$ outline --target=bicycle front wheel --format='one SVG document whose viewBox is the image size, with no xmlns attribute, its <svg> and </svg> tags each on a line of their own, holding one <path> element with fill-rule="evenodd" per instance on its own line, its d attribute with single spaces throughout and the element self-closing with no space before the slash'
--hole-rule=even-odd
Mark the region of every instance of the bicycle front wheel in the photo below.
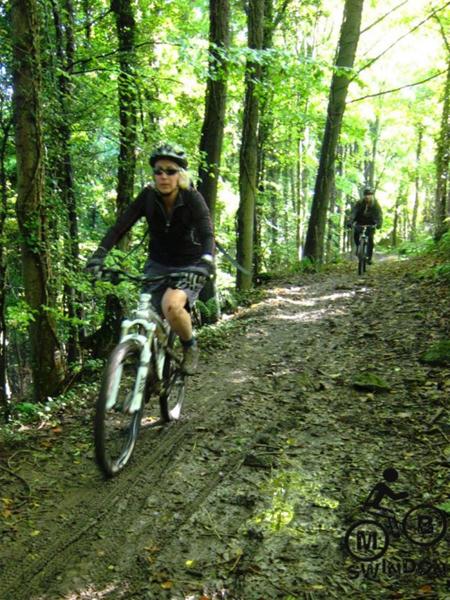
<svg viewBox="0 0 450 600">
<path fill-rule="evenodd" d="M 358 247 L 358 275 L 361 275 L 365 273 L 366 267 L 366 243 L 363 241 L 361 241 Z"/>
<path fill-rule="evenodd" d="M 163 387 L 160 396 L 160 407 L 162 418 L 167 422 L 180 419 L 181 411 L 185 395 L 185 377 L 174 358 L 166 352 L 163 370 Z M 174 333 L 170 331 L 168 343 L 169 349 L 173 351 L 174 344 L 176 337 Z"/>
<path fill-rule="evenodd" d="M 97 401 L 94 425 L 95 455 L 97 463 L 106 476 L 111 477 L 123 469 L 130 459 L 133 452 L 138 434 L 142 411 L 142 404 L 140 409 L 131 414 L 129 410 L 132 399 L 140 361 L 140 346 L 135 340 L 128 340 L 115 347 L 109 359 L 105 369 L 101 390 Z"/>
</svg>

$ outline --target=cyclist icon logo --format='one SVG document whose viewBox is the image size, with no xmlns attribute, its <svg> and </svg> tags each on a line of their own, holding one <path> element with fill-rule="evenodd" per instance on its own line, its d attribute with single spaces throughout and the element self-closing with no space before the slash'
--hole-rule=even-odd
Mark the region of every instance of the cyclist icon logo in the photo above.
<svg viewBox="0 0 450 600">
<path fill-rule="evenodd" d="M 429 547 L 435 545 L 444 537 L 447 530 L 446 513 L 429 504 L 421 504 L 410 509 L 405 515 L 400 525 L 393 510 L 380 506 L 383 499 L 387 497 L 395 501 L 407 499 L 409 494 L 405 491 L 396 492 L 388 485 L 397 482 L 398 474 L 396 468 L 386 468 L 383 474 L 384 481 L 377 483 L 372 489 L 362 507 L 363 511 L 376 518 L 366 518 L 353 522 L 345 533 L 344 542 L 346 549 L 352 557 L 360 561 L 371 561 L 379 559 L 385 554 L 392 538 L 398 538 L 403 534 L 411 543 L 424 547 Z"/>
</svg>

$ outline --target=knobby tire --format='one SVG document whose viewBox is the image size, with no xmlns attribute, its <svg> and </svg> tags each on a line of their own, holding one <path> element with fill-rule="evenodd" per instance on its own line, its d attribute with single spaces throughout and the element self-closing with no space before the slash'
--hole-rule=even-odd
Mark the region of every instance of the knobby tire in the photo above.
<svg viewBox="0 0 450 600">
<path fill-rule="evenodd" d="M 366 248 L 367 246 L 365 241 L 361 241 L 358 247 L 358 275 L 360 276 L 364 274 L 366 270 Z"/>
<path fill-rule="evenodd" d="M 164 421 L 168 422 L 180 419 L 182 405 L 184 400 L 185 392 L 185 376 L 181 371 L 176 361 L 171 357 L 169 353 L 166 353 L 163 369 L 163 382 L 162 391 L 160 395 L 160 405 L 161 415 Z M 173 332 L 170 332 L 168 342 L 169 349 L 173 350 L 176 336 Z"/>
<path fill-rule="evenodd" d="M 97 464 L 107 477 L 112 477 L 122 470 L 129 461 L 133 452 L 138 434 L 143 407 L 131 415 L 126 410 L 127 404 L 130 400 L 134 387 L 140 360 L 140 346 L 135 340 L 128 340 L 117 345 L 112 352 L 105 368 L 101 389 L 97 402 L 95 414 L 94 427 L 95 453 Z M 116 400 L 113 407 L 107 409 L 107 402 L 113 390 L 113 386 L 120 368 L 122 369 Z"/>
</svg>

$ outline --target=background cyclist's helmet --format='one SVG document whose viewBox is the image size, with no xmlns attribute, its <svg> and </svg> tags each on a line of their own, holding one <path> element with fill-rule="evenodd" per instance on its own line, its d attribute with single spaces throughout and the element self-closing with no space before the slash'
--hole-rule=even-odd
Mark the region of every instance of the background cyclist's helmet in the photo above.
<svg viewBox="0 0 450 600">
<path fill-rule="evenodd" d="M 374 195 L 374 190 L 372 188 L 368 187 L 366 187 L 363 192 L 364 197 L 365 196 L 370 195 Z"/>
<path fill-rule="evenodd" d="M 156 162 L 161 159 L 165 158 L 170 160 L 176 163 L 184 169 L 186 169 L 188 165 L 186 155 L 184 151 L 176 148 L 169 144 L 163 144 L 155 149 L 150 156 L 149 162 L 152 167 L 154 167 Z"/>
</svg>

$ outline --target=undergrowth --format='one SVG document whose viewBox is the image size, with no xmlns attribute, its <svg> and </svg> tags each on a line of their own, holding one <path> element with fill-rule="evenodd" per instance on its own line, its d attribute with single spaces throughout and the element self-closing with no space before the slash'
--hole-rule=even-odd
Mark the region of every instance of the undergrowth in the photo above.
<svg viewBox="0 0 450 600">
<path fill-rule="evenodd" d="M 428 256 L 433 260 L 433 264 L 419 271 L 416 275 L 417 278 L 422 279 L 446 282 L 450 283 L 450 230 L 437 242 L 433 240 L 430 236 L 420 238 L 413 242 L 404 242 L 397 250 L 401 255 L 412 256 Z"/>
</svg>

